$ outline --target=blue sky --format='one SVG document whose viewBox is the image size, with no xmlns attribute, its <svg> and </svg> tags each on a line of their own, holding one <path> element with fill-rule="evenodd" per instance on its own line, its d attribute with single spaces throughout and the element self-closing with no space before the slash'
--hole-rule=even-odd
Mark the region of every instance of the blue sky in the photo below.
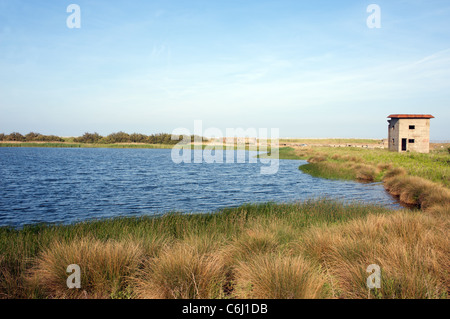
<svg viewBox="0 0 450 319">
<path fill-rule="evenodd" d="M 105 135 L 115 131 L 150 133 L 169 132 L 181 126 L 193 130 L 194 120 L 203 120 L 203 128 L 216 127 L 225 132 L 225 128 L 279 128 L 281 137 L 340 137 L 385 138 L 387 134 L 387 115 L 394 113 L 429 113 L 435 116 L 431 125 L 431 140 L 450 140 L 450 1 L 410 1 L 366 1 L 236 0 L 182 1 L 71 1 L 56 0 L 40 1 L 0 0 L 0 132 L 9 133 L 15 131 L 25 134 L 31 131 L 64 136 L 76 136 L 95 131 Z M 366 26 L 367 6 L 373 2 L 381 7 L 381 29 L 371 29 Z M 81 29 L 68 29 L 66 7 L 73 2 L 81 7 Z"/>
</svg>

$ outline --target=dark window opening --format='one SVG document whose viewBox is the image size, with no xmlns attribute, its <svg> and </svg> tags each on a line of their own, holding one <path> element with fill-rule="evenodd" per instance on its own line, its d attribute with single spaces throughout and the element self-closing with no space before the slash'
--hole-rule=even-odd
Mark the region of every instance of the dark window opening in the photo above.
<svg viewBox="0 0 450 319">
<path fill-rule="evenodd" d="M 415 143 L 415 139 L 410 139 L 409 138 L 408 143 L 412 143 L 410 144 Z"/>
<path fill-rule="evenodd" d="M 415 128 L 415 125 L 409 125 L 409 129 L 412 130 L 416 129 Z"/>
</svg>

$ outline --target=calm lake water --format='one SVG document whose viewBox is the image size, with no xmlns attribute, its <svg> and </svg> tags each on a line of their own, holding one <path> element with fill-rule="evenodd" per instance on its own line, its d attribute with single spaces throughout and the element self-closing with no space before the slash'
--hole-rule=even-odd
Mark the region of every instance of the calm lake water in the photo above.
<svg viewBox="0 0 450 319">
<path fill-rule="evenodd" d="M 335 181 L 315 178 L 301 172 L 297 167 L 306 161 L 280 160 L 278 174 L 272 175 L 260 175 L 261 163 L 221 164 L 190 164 L 186 163 L 174 164 L 171 158 L 171 150 L 163 149 L 74 149 L 52 148 L 0 148 L 0 226 L 9 226 L 18 227 L 28 224 L 45 222 L 50 223 L 70 223 L 95 218 L 106 218 L 121 216 L 151 215 L 174 211 L 185 212 L 207 212 L 251 202 L 292 202 L 325 196 L 346 201 L 360 201 L 381 204 L 395 208 L 400 207 L 396 201 L 386 192 L 381 184 L 365 184 L 349 181 Z M 239 151 L 237 156 L 254 156 L 247 152 Z"/>
</svg>

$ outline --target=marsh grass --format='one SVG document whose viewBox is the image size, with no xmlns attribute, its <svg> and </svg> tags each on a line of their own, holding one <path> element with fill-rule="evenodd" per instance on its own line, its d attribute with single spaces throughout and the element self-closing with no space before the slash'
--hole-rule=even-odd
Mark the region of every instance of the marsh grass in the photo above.
<svg viewBox="0 0 450 319">
<path fill-rule="evenodd" d="M 329 179 L 334 179 L 355 180 L 365 182 L 376 182 L 383 181 L 386 189 L 389 193 L 396 197 L 404 204 L 426 209 L 436 205 L 445 205 L 450 203 L 450 190 L 442 185 L 420 177 L 407 175 L 405 169 L 398 167 L 390 168 L 390 165 L 378 165 L 377 167 L 365 164 L 361 164 L 344 162 L 334 162 L 323 161 L 299 166 L 300 170 L 315 177 L 325 177 Z"/>
<path fill-rule="evenodd" d="M 82 238 L 68 243 L 54 242 L 36 258 L 35 265 L 29 272 L 27 284 L 35 291 L 40 289 L 44 295 L 53 298 L 110 298 L 126 292 L 128 276 L 136 271 L 143 255 L 142 249 L 132 241 L 117 242 L 113 241 L 101 241 L 89 238 Z M 68 275 L 66 271 L 67 265 L 78 264 L 81 270 L 81 289 L 68 289 L 66 281 Z"/>
<path fill-rule="evenodd" d="M 365 219 L 353 220 L 346 224 L 323 228 L 314 227 L 306 231 L 298 247 L 301 252 L 318 262 L 329 271 L 334 279 L 335 289 L 341 291 L 341 297 L 348 298 L 446 298 L 450 289 L 448 279 L 450 268 L 449 241 L 448 230 L 440 226 L 438 220 L 420 213 L 399 212 L 391 215 L 369 216 Z M 382 287 L 371 294 L 365 283 L 367 276 L 366 267 L 371 264 L 378 264 L 382 270 Z"/>
<path fill-rule="evenodd" d="M 428 154 L 414 153 L 403 153 L 391 152 L 385 149 L 366 149 L 351 147 L 340 148 L 326 147 L 316 147 L 312 148 L 308 148 L 290 149 L 283 152 L 291 154 L 290 159 L 302 159 L 307 160 L 311 163 L 317 163 L 316 157 L 325 157 L 328 162 L 347 164 L 352 163 L 359 163 L 372 166 L 382 171 L 388 172 L 397 169 L 402 169 L 409 175 L 423 178 L 441 184 L 446 187 L 450 187 L 450 155 L 446 152 L 432 152 Z M 342 164 L 342 169 L 346 166 Z"/>
<path fill-rule="evenodd" d="M 350 180 L 356 180 L 357 175 L 355 171 L 350 167 L 342 164 L 322 161 L 322 162 L 311 163 L 303 165 L 298 168 L 303 172 L 315 177 L 325 177 L 329 179 L 334 179 L 339 180 L 337 179 Z"/>
<path fill-rule="evenodd" d="M 134 289 L 135 293 L 138 298 L 152 299 L 202 299 L 221 298 L 222 294 L 222 287 L 225 281 L 224 269 L 220 259 L 220 254 L 210 253 L 208 254 L 202 249 L 204 242 L 199 241 L 196 245 L 191 242 L 179 242 L 169 247 L 165 247 L 161 253 L 156 257 L 150 259 L 145 262 L 142 270 L 135 274 L 134 280 Z"/>
<path fill-rule="evenodd" d="M 264 299 L 313 299 L 324 298 L 328 296 L 326 285 L 327 280 L 325 275 L 320 268 L 303 258 L 298 256 L 283 256 L 279 254 L 267 255 L 261 255 L 255 254 L 248 261 L 238 263 L 235 269 L 236 275 L 236 296 L 239 298 Z"/>
<path fill-rule="evenodd" d="M 392 194 L 399 197 L 402 202 L 412 205 L 415 205 L 423 209 L 428 209 L 434 206 L 442 206 L 450 204 L 450 191 L 449 189 L 438 184 L 419 177 L 400 174 L 389 178 L 385 179 L 385 188 Z"/>
<path fill-rule="evenodd" d="M 303 265 L 302 272 L 318 275 L 316 284 L 327 278 L 326 286 L 331 287 L 330 278 L 322 272 L 322 267 L 317 261 L 294 249 L 311 226 L 326 229 L 334 225 L 340 225 L 370 216 L 391 215 L 397 212 L 375 205 L 348 204 L 322 199 L 293 204 L 279 204 L 269 203 L 231 208 L 210 214 L 169 214 L 159 217 L 121 218 L 68 225 L 38 225 L 21 229 L 0 228 L 0 276 L 0 295 L 4 298 L 233 298 L 246 295 L 250 298 L 280 296 L 280 292 L 289 282 L 302 279 L 288 279 L 299 274 L 294 265 Z M 66 267 L 71 264 L 79 264 L 82 270 L 82 289 L 75 291 L 66 288 Z M 295 298 L 302 297 L 307 298 L 331 296 L 325 288 L 308 288 L 309 283 L 282 296 Z M 247 290 L 249 281 L 253 287 L 270 284 L 261 282 L 250 274 L 264 270 L 271 281 L 281 279 L 279 284 L 272 282 L 274 291 L 263 295 L 257 290 Z M 258 255 L 266 261 L 264 269 L 257 268 Z"/>
<path fill-rule="evenodd" d="M 408 153 L 397 153 L 384 150 L 373 150 L 353 148 L 345 148 L 318 147 L 312 148 L 290 149 L 282 152 L 287 152 L 298 159 L 306 159 L 309 163 L 299 166 L 300 170 L 315 177 L 333 179 L 354 180 L 364 182 L 384 182 L 385 189 L 406 205 L 412 205 L 426 210 L 436 205 L 442 207 L 450 203 L 450 165 L 450 157 L 445 152 L 435 152 L 430 154 Z"/>
</svg>

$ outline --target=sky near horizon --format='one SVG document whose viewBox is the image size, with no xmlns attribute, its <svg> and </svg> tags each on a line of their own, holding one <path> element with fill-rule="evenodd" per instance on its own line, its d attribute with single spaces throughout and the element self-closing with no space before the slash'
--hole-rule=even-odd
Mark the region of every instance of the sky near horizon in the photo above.
<svg viewBox="0 0 450 319">
<path fill-rule="evenodd" d="M 381 1 L 282 0 L 136 1 L 110 1 L 52 0 L 44 1 L 0 0 L 0 133 L 20 132 L 25 134 L 31 131 L 62 136 L 79 136 L 86 132 L 97 132 L 103 135 L 118 131 L 145 133 L 171 132 L 178 127 L 193 131 L 195 120 L 202 120 L 204 129 L 214 127 L 225 132 L 225 128 L 279 128 L 280 137 L 324 138 L 328 137 L 365 138 L 387 138 L 387 115 L 401 113 L 431 114 L 431 140 L 450 140 L 450 27 L 450 1 L 397 0 Z M 371 15 L 366 8 L 373 3 L 381 7 L 381 28 L 369 28 L 365 20 Z M 68 28 L 66 21 L 71 14 L 65 10 L 72 3 L 80 6 L 81 28 Z"/>
</svg>

